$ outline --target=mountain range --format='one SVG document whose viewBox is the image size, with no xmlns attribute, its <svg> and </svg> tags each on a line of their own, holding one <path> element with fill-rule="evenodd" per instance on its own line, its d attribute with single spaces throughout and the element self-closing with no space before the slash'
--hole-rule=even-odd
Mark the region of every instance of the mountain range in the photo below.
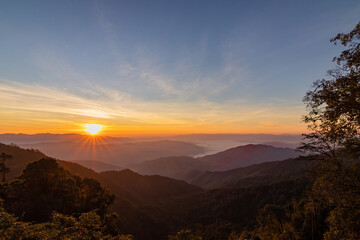
<svg viewBox="0 0 360 240">
<path fill-rule="evenodd" d="M 150 175 L 157 175 L 166 176 L 177 179 L 188 180 L 190 176 L 193 176 L 195 169 L 200 173 L 206 171 L 223 171 L 252 165 L 260 163 L 281 160 L 298 157 L 300 154 L 293 149 L 275 147 L 267 145 L 257 145 L 249 144 L 251 145 L 240 146 L 233 148 L 214 154 L 196 158 L 183 156 L 179 157 L 169 157 L 156 159 L 142 162 L 137 164 L 129 165 L 129 168 L 141 174 Z"/>
<path fill-rule="evenodd" d="M 286 200 L 300 195 L 304 188 L 303 180 L 308 163 L 292 159 L 281 161 L 270 162 L 270 158 L 261 158 L 269 161 L 263 163 L 221 172 L 192 170 L 183 176 L 188 182 L 158 175 L 145 176 L 128 169 L 117 171 L 104 171 L 99 173 L 74 162 L 58 160 L 59 164 L 71 173 L 81 177 L 93 178 L 115 195 L 115 202 L 111 207 L 110 211 L 114 211 L 119 215 L 118 229 L 125 233 L 133 234 L 137 240 L 154 239 L 158 240 L 167 239 L 168 232 L 177 231 L 190 223 L 200 229 L 208 229 L 207 232 L 215 236 L 221 227 L 226 226 L 230 221 L 233 226 L 247 226 L 254 224 L 258 209 L 266 203 L 281 203 Z M 32 149 L 24 149 L 14 145 L 0 144 L 0 151 L 12 155 L 12 159 L 7 160 L 6 164 L 12 171 L 6 176 L 10 180 L 19 175 L 28 163 L 46 157 L 45 153 Z M 186 172 L 199 163 L 201 167 L 208 157 L 195 159 L 187 157 L 178 157 L 168 158 L 169 162 L 180 162 L 182 166 L 195 160 L 191 168 L 185 168 L 178 172 Z M 230 149 L 231 153 L 242 152 L 248 148 L 253 150 L 254 146 L 242 146 L 240 150 Z M 237 160 L 241 162 L 244 158 L 238 156 Z M 154 162 L 166 161 L 166 157 Z M 230 234 L 229 230 L 220 230 L 225 233 Z M 171 164 L 171 169 L 175 170 L 175 164 Z M 261 150 L 265 146 L 256 146 Z M 274 194 L 281 197 L 270 197 Z M 253 203 L 249 199 L 256 199 Z M 211 157 L 212 162 L 216 158 Z M 203 189 L 215 189 L 208 191 Z M 214 230 L 211 226 L 217 226 Z M 175 175 L 176 171 L 170 174 Z M 246 219 L 242 216 L 246 214 Z"/>
<path fill-rule="evenodd" d="M 20 147 L 38 149 L 45 154 L 59 159 L 72 161 L 81 160 L 92 160 L 109 164 L 125 168 L 130 164 L 162 157 L 186 155 L 193 156 L 204 152 L 203 148 L 194 144 L 185 142 L 164 140 L 160 141 L 144 142 L 135 142 L 113 143 L 103 142 L 102 140 L 91 139 L 80 142 L 76 141 L 60 142 L 45 142 L 26 144 L 19 144 Z"/>
</svg>

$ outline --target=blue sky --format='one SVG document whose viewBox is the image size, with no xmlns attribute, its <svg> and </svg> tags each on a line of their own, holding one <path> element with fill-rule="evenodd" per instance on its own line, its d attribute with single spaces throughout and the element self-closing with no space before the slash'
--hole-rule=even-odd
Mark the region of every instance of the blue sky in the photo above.
<svg viewBox="0 0 360 240">
<path fill-rule="evenodd" d="M 338 33 L 350 31 L 359 20 L 360 1 L 338 1 L 0 1 L 0 99 L 0 113 L 11 117 L 2 117 L 1 132 L 20 131 L 20 125 L 38 131 L 59 131 L 59 124 L 66 125 L 68 131 L 73 131 L 80 122 L 99 122 L 111 126 L 119 132 L 129 129 L 140 132 L 141 127 L 163 127 L 162 133 L 176 133 L 186 128 L 190 132 L 241 132 L 270 132 L 274 133 L 297 132 L 304 129 L 300 122 L 301 116 L 306 112 L 301 99 L 315 80 L 326 77 L 326 71 L 334 67 L 332 60 L 343 49 L 330 43 L 329 39 Z M 54 124 L 42 128 L 44 119 Z"/>
</svg>

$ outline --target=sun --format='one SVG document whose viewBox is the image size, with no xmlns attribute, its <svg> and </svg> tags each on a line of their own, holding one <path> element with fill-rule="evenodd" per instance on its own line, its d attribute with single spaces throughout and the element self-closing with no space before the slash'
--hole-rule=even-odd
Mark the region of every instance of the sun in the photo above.
<svg viewBox="0 0 360 240">
<path fill-rule="evenodd" d="M 91 135 L 95 135 L 102 130 L 103 126 L 104 125 L 98 124 L 85 124 L 84 127 L 85 127 L 84 130 L 85 131 L 91 134 Z"/>
</svg>

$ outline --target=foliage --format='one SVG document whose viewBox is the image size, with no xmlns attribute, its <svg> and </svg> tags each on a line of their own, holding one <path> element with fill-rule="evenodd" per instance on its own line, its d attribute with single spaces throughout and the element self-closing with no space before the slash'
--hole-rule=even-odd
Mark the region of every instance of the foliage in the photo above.
<svg viewBox="0 0 360 240">
<path fill-rule="evenodd" d="M 73 214 L 86 212 L 95 210 L 99 214 L 103 216 L 107 207 L 112 203 L 114 198 L 106 190 L 102 189 L 99 183 L 92 179 L 85 179 L 83 180 L 79 177 L 70 174 L 57 164 L 56 160 L 49 158 L 44 158 L 40 160 L 29 164 L 25 169 L 20 177 L 14 181 L 9 182 L 2 185 L 0 191 L 1 197 L 5 200 L 4 205 L 6 210 L 27 221 L 47 221 L 50 217 L 53 211 L 66 214 Z"/>
<path fill-rule="evenodd" d="M 77 218 L 70 216 L 63 215 L 58 213 L 53 213 L 50 222 L 35 224 L 27 222 L 21 222 L 14 216 L 4 211 L 4 209 L 0 208 L 0 231 L 1 239 L 8 240 L 19 239 L 38 240 L 42 239 L 55 240 L 59 239 L 74 240 L 95 240 L 99 239 L 110 240 L 133 240 L 132 235 L 124 235 L 112 236 L 104 233 L 106 228 L 102 221 L 100 216 L 93 212 L 83 213 Z"/>
</svg>

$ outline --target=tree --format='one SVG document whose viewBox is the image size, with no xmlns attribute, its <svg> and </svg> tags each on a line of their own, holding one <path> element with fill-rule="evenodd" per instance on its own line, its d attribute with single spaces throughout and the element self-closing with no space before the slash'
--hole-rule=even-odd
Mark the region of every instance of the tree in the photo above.
<svg viewBox="0 0 360 240">
<path fill-rule="evenodd" d="M 10 169 L 5 165 L 5 161 L 12 158 L 12 156 L 5 153 L 2 153 L 0 156 L 0 173 L 2 173 L 2 182 L 5 182 L 5 178 L 6 174 L 10 172 Z"/>
<path fill-rule="evenodd" d="M 64 214 L 78 214 L 91 211 L 96 211 L 99 215 L 103 216 L 107 207 L 113 202 L 114 197 L 101 187 L 97 181 L 90 179 L 82 179 L 69 173 L 59 165 L 54 159 L 48 158 L 44 158 L 38 161 L 30 163 L 24 170 L 21 176 L 14 181 L 4 184 L 0 191 L 0 196 L 5 200 L 4 205 L 5 209 L 27 221 L 32 221 L 41 222 L 46 221 L 50 218 L 53 211 Z"/>
<path fill-rule="evenodd" d="M 303 135 L 305 140 L 299 148 L 300 150 L 311 153 L 311 158 L 317 160 L 317 164 L 312 173 L 314 182 L 309 197 L 315 206 L 314 209 L 329 209 L 329 216 L 327 220 L 329 229 L 324 235 L 324 239 L 360 239 L 360 185 L 360 86 L 360 21 L 351 32 L 346 34 L 341 33 L 331 40 L 335 45 L 339 43 L 347 48 L 337 57 L 333 59 L 337 64 L 337 68 L 329 71 L 329 78 L 316 81 L 313 86 L 313 90 L 309 91 L 304 98 L 309 113 L 303 119 L 311 133 Z"/>
<path fill-rule="evenodd" d="M 314 90 L 308 91 L 304 99 L 310 113 L 303 118 L 304 122 L 308 124 L 308 128 L 313 132 L 304 135 L 306 141 L 299 149 L 313 153 L 319 153 L 327 158 L 338 158 L 339 155 L 351 153 L 355 156 L 360 152 L 360 71 L 360 22 L 349 34 L 339 34 L 334 38 L 330 40 L 336 44 L 339 40 L 342 45 L 350 47 L 349 49 L 343 51 L 339 57 L 333 58 L 338 64 L 337 68 L 329 71 L 330 79 L 324 79 L 316 81 L 313 85 Z"/>
<path fill-rule="evenodd" d="M 83 213 L 78 218 L 57 213 L 53 213 L 49 222 L 37 224 L 19 221 L 16 217 L 8 213 L 0 207 L 0 233 L 1 239 L 7 240 L 18 239 L 42 239 L 55 240 L 59 239 L 76 240 L 86 240 L 90 239 L 95 240 L 133 240 L 134 238 L 130 235 L 117 235 L 113 236 L 106 233 L 105 229 L 106 227 L 102 221 L 100 216 L 93 212 Z"/>
</svg>

